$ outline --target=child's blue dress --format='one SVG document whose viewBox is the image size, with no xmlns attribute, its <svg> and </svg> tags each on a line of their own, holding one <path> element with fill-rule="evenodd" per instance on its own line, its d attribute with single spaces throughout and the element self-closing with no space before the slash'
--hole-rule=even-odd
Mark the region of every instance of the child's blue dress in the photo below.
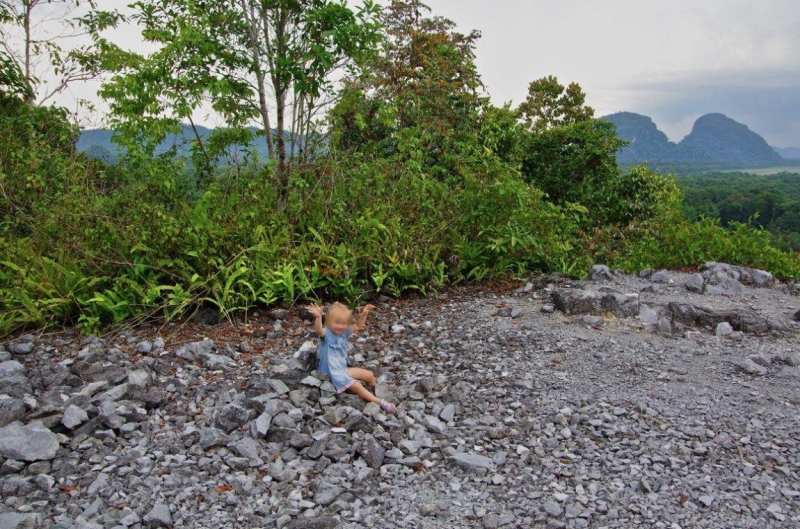
<svg viewBox="0 0 800 529">
<path fill-rule="evenodd" d="M 349 326 L 341 335 L 337 334 L 327 327 L 325 327 L 325 336 L 320 339 L 319 352 L 319 360 L 318 369 L 323 372 L 327 373 L 336 389 L 337 393 L 342 393 L 358 382 L 347 374 L 348 339 L 351 333 Z"/>
</svg>

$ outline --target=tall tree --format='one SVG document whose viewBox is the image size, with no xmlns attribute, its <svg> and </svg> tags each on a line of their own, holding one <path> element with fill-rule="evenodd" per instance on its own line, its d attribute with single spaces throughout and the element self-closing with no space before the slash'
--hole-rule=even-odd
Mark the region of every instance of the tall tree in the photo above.
<svg viewBox="0 0 800 529">
<path fill-rule="evenodd" d="M 158 45 L 158 50 L 147 55 L 121 49 L 98 34 L 97 39 L 105 55 L 104 66 L 114 74 L 100 92 L 111 102 L 112 121 L 126 139 L 150 139 L 148 145 L 152 150 L 169 130 L 175 130 L 185 121 L 191 123 L 197 112 L 210 109 L 223 118 L 228 128 L 216 130 L 206 142 L 198 134 L 195 143 L 210 168 L 214 158 L 225 153 L 230 146 L 250 142 L 252 133 L 248 126 L 258 124 L 274 164 L 273 178 L 278 197 L 278 210 L 284 209 L 288 201 L 290 176 L 296 163 L 306 161 L 313 148 L 309 144 L 315 118 L 331 101 L 335 92 L 337 72 L 353 73 L 372 51 L 381 37 L 376 4 L 369 0 L 353 10 L 343 0 L 140 0 L 131 5 L 137 10 L 132 20 L 140 26 L 144 40 Z"/>
<path fill-rule="evenodd" d="M 604 192 L 607 196 L 610 183 L 618 180 L 619 172 L 616 161 L 616 152 L 626 143 L 617 137 L 613 125 L 607 122 L 593 119 L 594 110 L 585 104 L 586 96 L 579 84 L 573 83 L 566 87 L 560 84 L 556 77 L 550 76 L 531 82 L 527 97 L 516 110 L 519 121 L 528 132 L 525 139 L 521 167 L 524 178 L 548 194 L 551 200 L 558 203 L 571 202 L 595 206 Z M 606 199 L 604 203 L 614 202 Z"/>
<path fill-rule="evenodd" d="M 387 35 L 378 54 L 367 68 L 368 75 L 348 84 L 343 102 L 332 114 L 335 135 L 345 147 L 362 149 L 367 144 L 376 142 L 389 151 L 401 150 L 412 151 L 421 170 L 443 175 L 452 173 L 457 162 L 456 142 L 475 133 L 482 101 L 482 83 L 474 62 L 476 44 L 481 34 L 475 30 L 467 34 L 456 32 L 454 22 L 438 16 L 429 16 L 430 8 L 418 0 L 394 0 L 383 11 L 381 19 Z"/>
<path fill-rule="evenodd" d="M 91 56 L 91 47 L 75 45 L 77 40 L 88 33 L 79 21 L 85 10 L 92 10 L 96 20 L 102 20 L 108 16 L 108 12 L 98 10 L 96 0 L 0 0 L 0 50 L 5 70 L 19 72 L 19 81 L 25 85 L 24 98 L 27 103 L 41 105 L 51 101 L 54 97 L 64 91 L 73 83 L 90 79 L 95 75 L 80 58 Z"/>
<path fill-rule="evenodd" d="M 522 122 L 533 132 L 541 132 L 550 128 L 564 126 L 591 120 L 594 114 L 594 110 L 585 104 L 586 96 L 579 84 L 573 83 L 566 87 L 560 84 L 555 76 L 549 76 L 531 82 L 528 89 L 528 94 L 524 102 L 519 105 L 517 112 Z"/>
</svg>

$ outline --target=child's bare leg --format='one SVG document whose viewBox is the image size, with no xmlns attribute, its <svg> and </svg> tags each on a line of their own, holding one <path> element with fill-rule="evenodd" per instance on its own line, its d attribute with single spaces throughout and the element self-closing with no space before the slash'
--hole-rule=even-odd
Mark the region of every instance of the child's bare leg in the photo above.
<svg viewBox="0 0 800 529">
<path fill-rule="evenodd" d="M 374 389 L 376 386 L 376 380 L 374 375 L 371 371 L 364 369 L 351 367 L 347 369 L 348 375 L 353 378 L 361 381 L 365 383 L 369 386 Z"/>
<path fill-rule="evenodd" d="M 362 399 L 369 402 L 373 402 L 379 404 L 381 403 L 381 399 L 377 397 L 367 390 L 360 382 L 357 382 L 348 388 L 348 391 L 354 393 Z"/>
</svg>

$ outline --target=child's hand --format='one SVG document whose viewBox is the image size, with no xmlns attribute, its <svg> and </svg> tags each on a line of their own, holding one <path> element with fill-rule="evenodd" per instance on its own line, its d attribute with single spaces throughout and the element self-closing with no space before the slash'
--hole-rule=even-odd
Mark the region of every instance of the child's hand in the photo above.
<svg viewBox="0 0 800 529">
<path fill-rule="evenodd" d="M 309 313 L 318 318 L 321 318 L 323 315 L 323 310 L 318 304 L 314 303 L 313 303 L 311 304 L 310 304 L 306 307 L 309 312 Z"/>
<path fill-rule="evenodd" d="M 371 311 L 376 310 L 376 308 L 374 305 L 370 304 L 369 304 L 364 307 L 363 311 L 367 313 Z"/>
</svg>

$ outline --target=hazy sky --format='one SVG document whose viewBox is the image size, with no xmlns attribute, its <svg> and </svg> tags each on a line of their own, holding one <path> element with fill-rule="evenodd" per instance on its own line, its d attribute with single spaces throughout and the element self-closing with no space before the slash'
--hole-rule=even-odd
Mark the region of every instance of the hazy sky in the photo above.
<svg viewBox="0 0 800 529">
<path fill-rule="evenodd" d="M 453 19 L 462 30 L 479 29 L 483 35 L 478 48 L 478 65 L 490 94 L 497 103 L 522 100 L 530 81 L 548 75 L 556 75 L 562 83 L 579 82 L 599 116 L 625 110 L 647 114 L 674 140 L 682 139 L 698 116 L 711 112 L 721 112 L 748 125 L 775 146 L 800 146 L 800 0 L 427 0 L 434 13 Z M 137 34 L 132 31 L 119 31 L 118 40 L 137 46 Z M 125 6 L 130 0 L 101 0 L 102 7 Z M 92 88 L 75 89 L 79 96 L 91 95 Z"/>
<path fill-rule="evenodd" d="M 461 29 L 479 29 L 482 33 L 477 62 L 490 93 L 495 101 L 522 100 L 530 80 L 555 74 L 563 84 L 574 81 L 581 84 L 598 116 L 624 110 L 648 114 L 670 138 L 677 141 L 689 132 L 695 119 L 708 112 L 721 112 L 748 125 L 775 146 L 800 146 L 800 0 L 428 0 L 435 12 L 456 21 Z"/>
</svg>

